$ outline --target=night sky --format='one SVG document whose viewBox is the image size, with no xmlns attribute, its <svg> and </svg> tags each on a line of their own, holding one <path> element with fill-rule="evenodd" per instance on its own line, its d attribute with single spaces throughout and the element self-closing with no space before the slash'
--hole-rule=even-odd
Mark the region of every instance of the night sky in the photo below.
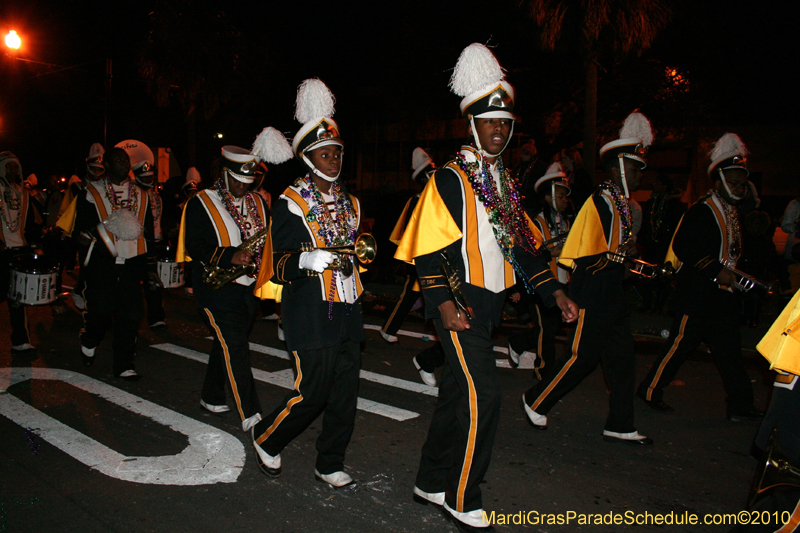
<svg viewBox="0 0 800 533">
<path fill-rule="evenodd" d="M 490 44 L 517 90 L 519 111 L 524 120 L 518 129 L 544 143 L 544 118 L 554 109 L 577 110 L 558 142 L 579 141 L 583 95 L 582 65 L 576 53 L 566 45 L 553 52 L 541 52 L 536 28 L 514 1 L 458 2 L 407 1 L 403 2 L 197 2 L 192 10 L 225 10 L 226 20 L 239 30 L 242 44 L 237 62 L 238 75 L 216 113 L 207 120 L 198 120 L 198 168 L 206 168 L 221 144 L 249 145 L 263 126 L 275 126 L 291 136 L 299 126 L 293 119 L 295 88 L 306 77 L 322 78 L 337 96 L 337 117 L 346 141 L 356 146 L 369 127 L 432 118 L 458 118 L 458 98 L 448 92 L 447 81 L 461 49 L 473 41 Z M 24 62 L 0 54 L 0 150 L 12 150 L 20 157 L 24 173 L 83 173 L 83 161 L 91 144 L 103 140 L 105 58 L 113 59 L 113 81 L 108 116 L 109 145 L 131 137 L 153 146 L 171 146 L 185 172 L 187 155 L 186 126 L 180 106 L 157 108 L 137 70 L 136 63 L 156 2 L 56 2 L 7 0 L 0 7 L 0 31 L 16 29 L 26 42 L 17 57 L 63 66 L 81 65 L 70 69 Z M 609 54 L 601 58 L 598 114 L 599 130 L 610 128 L 636 107 L 649 114 L 658 130 L 708 131 L 710 136 L 744 124 L 793 126 L 798 116 L 795 84 L 789 81 L 797 61 L 797 3 L 784 1 L 675 1 L 673 20 L 648 51 L 637 57 L 619 58 Z M 690 82 L 688 93 L 670 102 L 655 99 L 657 80 L 666 67 L 678 68 Z M 204 36 L 180 31 L 188 40 L 197 39 L 199 49 Z M 223 141 L 215 139 L 217 131 L 225 134 Z"/>
</svg>

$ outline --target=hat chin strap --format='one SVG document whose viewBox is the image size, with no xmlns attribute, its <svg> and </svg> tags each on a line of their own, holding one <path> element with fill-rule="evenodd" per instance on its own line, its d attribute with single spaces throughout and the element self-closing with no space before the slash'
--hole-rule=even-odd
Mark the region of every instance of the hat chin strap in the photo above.
<svg viewBox="0 0 800 533">
<path fill-rule="evenodd" d="M 474 121 L 473 115 L 469 115 L 470 124 L 472 128 L 473 138 L 476 146 L 480 155 L 485 158 L 492 158 L 500 156 L 504 151 L 508 145 L 510 141 L 513 136 L 514 126 L 515 121 L 511 119 L 511 129 L 507 140 L 504 146 L 499 152 L 495 154 L 491 154 L 482 148 L 477 132 Z"/>
<path fill-rule="evenodd" d="M 624 157 L 620 155 L 618 158 L 619 164 L 620 173 L 622 185 L 623 185 L 624 195 L 626 199 L 630 198 L 627 182 L 625 174 L 624 161 Z"/>
<path fill-rule="evenodd" d="M 722 169 L 718 167 L 718 171 L 723 185 L 728 195 L 732 200 L 737 201 L 741 201 L 745 196 L 737 196 L 732 193 L 728 185 Z"/>
<path fill-rule="evenodd" d="M 336 176 L 332 177 L 326 175 L 317 169 L 310 160 L 309 160 L 304 152 L 302 155 L 302 159 L 314 174 L 324 180 L 332 183 L 338 179 L 342 169 L 340 166 L 339 172 L 337 172 Z"/>
<path fill-rule="evenodd" d="M 144 189 L 149 189 L 153 188 L 154 184 L 154 182 L 149 183 L 145 183 L 141 181 L 140 181 L 139 177 L 135 177 L 135 183 L 140 187 Z"/>
</svg>

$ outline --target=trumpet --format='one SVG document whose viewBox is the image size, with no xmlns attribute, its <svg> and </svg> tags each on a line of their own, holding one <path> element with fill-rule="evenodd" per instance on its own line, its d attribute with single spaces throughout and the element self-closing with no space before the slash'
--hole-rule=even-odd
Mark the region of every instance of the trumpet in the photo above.
<svg viewBox="0 0 800 533">
<path fill-rule="evenodd" d="M 777 486 L 786 485 L 794 487 L 800 487 L 800 465 L 785 452 L 780 445 L 777 428 L 774 428 L 769 439 L 765 452 L 754 477 L 747 503 L 747 508 L 752 508 L 753 504 L 762 497 L 764 493 Z"/>
<path fill-rule="evenodd" d="M 607 258 L 612 261 L 619 263 L 631 263 L 630 271 L 635 274 L 650 279 L 654 279 L 659 278 L 665 280 L 670 278 L 676 272 L 670 261 L 663 265 L 659 265 L 632 258 L 626 255 L 611 252 L 607 252 Z"/>
<path fill-rule="evenodd" d="M 463 310 L 469 319 L 475 319 L 474 311 L 467 301 L 461 289 L 461 281 L 456 270 L 452 266 L 445 251 L 441 251 L 441 263 L 442 269 L 448 284 L 447 287 L 450 293 L 452 299 L 459 311 Z"/>
<path fill-rule="evenodd" d="M 734 288 L 743 292 L 747 292 L 755 288 L 762 289 L 767 295 L 771 295 L 775 293 L 775 283 L 762 281 L 756 278 L 734 268 L 729 267 L 725 267 L 735 275 L 735 280 L 733 283 Z"/>
<path fill-rule="evenodd" d="M 326 269 L 341 272 L 344 277 L 349 277 L 353 272 L 353 263 L 352 256 L 356 257 L 362 264 L 369 264 L 375 259 L 377 252 L 377 245 L 373 236 L 368 233 L 362 233 L 356 239 L 353 245 L 337 247 L 317 247 L 310 243 L 302 243 L 301 248 L 296 250 L 280 251 L 272 252 L 275 254 L 284 254 L 306 252 L 310 252 L 316 250 L 324 250 L 334 254 L 334 259 Z M 306 270 L 307 276 L 315 276 L 319 274 L 312 270 Z"/>
<path fill-rule="evenodd" d="M 553 244 L 568 236 L 569 232 L 565 232 L 565 233 L 560 234 L 550 239 L 546 240 L 541 243 L 541 246 L 548 247 L 552 244 Z"/>
<path fill-rule="evenodd" d="M 217 290 L 229 282 L 238 278 L 244 275 L 252 276 L 255 272 L 256 264 L 249 264 L 247 265 L 235 265 L 228 268 L 224 268 L 213 265 L 205 265 L 202 277 L 202 281 L 210 290 Z M 269 225 L 244 241 L 239 245 L 238 249 L 252 253 L 265 241 L 269 231 Z"/>
</svg>

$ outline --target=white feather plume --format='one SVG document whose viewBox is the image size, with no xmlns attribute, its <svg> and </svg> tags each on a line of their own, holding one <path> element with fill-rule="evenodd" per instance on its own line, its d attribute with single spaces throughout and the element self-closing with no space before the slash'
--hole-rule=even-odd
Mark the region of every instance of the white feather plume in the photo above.
<svg viewBox="0 0 800 533">
<path fill-rule="evenodd" d="M 292 159 L 293 153 L 290 145 L 282 133 L 273 127 L 265 127 L 255 140 L 251 152 L 268 163 L 273 164 L 279 164 Z"/>
<path fill-rule="evenodd" d="M 560 173 L 564 173 L 564 171 L 561 162 L 557 161 L 551 164 L 547 169 L 545 174 L 547 175 L 562 172 Z"/>
<path fill-rule="evenodd" d="M 303 81 L 299 87 L 296 100 L 296 107 L 295 118 L 302 124 L 318 118 L 331 118 L 334 113 L 335 98 L 329 88 L 322 81 L 317 78 L 311 78 Z"/>
<path fill-rule="evenodd" d="M 449 85 L 453 93 L 459 96 L 464 97 L 498 83 L 504 79 L 504 72 L 495 56 L 484 44 L 474 43 L 465 48 L 461 53 L 453 72 Z"/>
<path fill-rule="evenodd" d="M 636 112 L 632 112 L 625 120 L 619 134 L 621 139 L 635 137 L 640 138 L 645 148 L 649 147 L 653 141 L 653 133 L 651 125 L 648 119 L 643 114 Z"/>
<path fill-rule="evenodd" d="M 143 229 L 138 217 L 131 211 L 127 209 L 119 209 L 111 213 L 103 223 L 109 232 L 122 241 L 132 241 L 137 239 L 142 233 Z"/>
<path fill-rule="evenodd" d="M 728 153 L 735 152 L 745 156 L 749 153 L 745 145 L 739 136 L 736 134 L 728 132 L 723 135 L 715 144 L 713 148 L 709 153 L 711 160 L 715 161 L 725 154 Z"/>
</svg>

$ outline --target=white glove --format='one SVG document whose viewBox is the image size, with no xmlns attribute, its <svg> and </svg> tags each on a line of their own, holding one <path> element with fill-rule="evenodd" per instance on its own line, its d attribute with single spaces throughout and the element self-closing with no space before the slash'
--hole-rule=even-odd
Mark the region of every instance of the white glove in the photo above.
<svg viewBox="0 0 800 533">
<path fill-rule="evenodd" d="M 314 271 L 320 273 L 322 273 L 326 268 L 334 259 L 334 254 L 324 250 L 316 250 L 309 252 L 302 252 L 299 259 L 299 267 L 305 269 Z"/>
</svg>

